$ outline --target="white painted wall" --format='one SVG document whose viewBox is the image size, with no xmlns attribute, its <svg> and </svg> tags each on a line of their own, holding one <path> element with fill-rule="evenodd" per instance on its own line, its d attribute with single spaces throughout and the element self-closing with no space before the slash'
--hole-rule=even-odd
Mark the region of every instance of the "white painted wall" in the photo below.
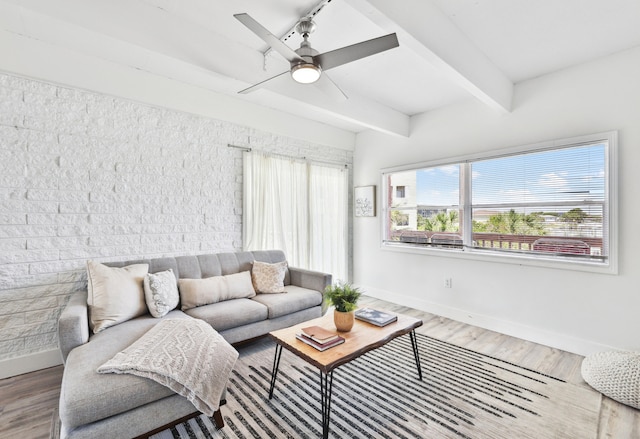
<svg viewBox="0 0 640 439">
<path fill-rule="evenodd" d="M 638 267 L 640 244 L 640 229 L 637 219 L 640 214 L 640 171 L 640 47 L 593 62 L 521 83 L 515 87 L 513 111 L 506 115 L 497 114 L 476 101 L 470 101 L 413 117 L 411 137 L 406 140 L 394 138 L 370 131 L 358 134 L 356 144 L 354 186 L 381 184 L 380 169 L 388 167 L 613 130 L 619 130 L 619 275 L 613 275 L 395 252 L 380 249 L 382 217 L 354 219 L 354 281 L 371 295 L 565 350 L 583 354 L 609 348 L 640 349 L 640 271 Z M 453 279 L 453 289 L 444 289 L 444 276 Z"/>
</svg>

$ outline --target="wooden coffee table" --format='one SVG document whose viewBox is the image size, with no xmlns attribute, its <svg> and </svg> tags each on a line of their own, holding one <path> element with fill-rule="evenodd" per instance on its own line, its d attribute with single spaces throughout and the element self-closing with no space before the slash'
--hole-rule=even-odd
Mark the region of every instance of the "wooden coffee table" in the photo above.
<svg viewBox="0 0 640 439">
<path fill-rule="evenodd" d="M 305 322 L 288 328 L 270 332 L 269 336 L 276 342 L 276 346 L 269 393 L 269 400 L 273 395 L 282 351 L 283 347 L 320 370 L 320 384 L 323 438 L 328 439 L 333 375 L 334 369 L 355 359 L 369 351 L 380 347 L 397 337 L 409 334 L 411 341 L 419 379 L 422 380 L 422 375 L 415 329 L 423 324 L 421 320 L 411 317 L 398 314 L 398 320 L 383 327 L 356 320 L 351 331 L 346 333 L 338 333 L 346 339 L 346 342 L 325 351 L 319 351 L 301 341 L 296 339 L 296 334 L 300 332 L 302 328 L 316 325 L 337 333 L 333 320 L 333 313 L 329 312 L 323 317 Z"/>
</svg>

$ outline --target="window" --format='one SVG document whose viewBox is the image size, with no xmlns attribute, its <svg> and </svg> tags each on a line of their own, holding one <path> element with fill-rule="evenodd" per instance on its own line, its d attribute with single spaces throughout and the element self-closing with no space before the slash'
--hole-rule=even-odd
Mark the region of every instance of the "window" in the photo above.
<svg viewBox="0 0 640 439">
<path fill-rule="evenodd" d="M 405 198 L 405 186 L 397 186 L 396 189 L 396 198 Z"/>
<path fill-rule="evenodd" d="M 611 227 L 615 203 L 614 173 L 616 132 L 596 135 L 468 157 L 457 158 L 450 161 L 383 170 L 383 188 L 387 191 L 395 190 L 395 197 L 382 196 L 387 201 L 384 211 L 384 246 L 391 248 L 434 249 L 481 257 L 500 256 L 548 263 L 561 261 L 581 265 L 615 268 L 612 248 L 614 232 Z M 396 195 L 401 182 L 408 196 L 402 199 Z"/>
</svg>

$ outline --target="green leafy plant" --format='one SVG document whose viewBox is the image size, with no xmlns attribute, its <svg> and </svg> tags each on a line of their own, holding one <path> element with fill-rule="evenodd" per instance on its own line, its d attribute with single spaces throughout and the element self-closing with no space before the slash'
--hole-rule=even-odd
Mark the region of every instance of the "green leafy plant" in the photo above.
<svg viewBox="0 0 640 439">
<path fill-rule="evenodd" d="M 335 285 L 329 285 L 325 290 L 325 299 L 329 305 L 333 305 L 338 312 L 349 312 L 354 311 L 357 307 L 357 303 L 362 293 L 360 292 L 358 288 L 354 287 L 348 283 L 339 283 Z"/>
</svg>

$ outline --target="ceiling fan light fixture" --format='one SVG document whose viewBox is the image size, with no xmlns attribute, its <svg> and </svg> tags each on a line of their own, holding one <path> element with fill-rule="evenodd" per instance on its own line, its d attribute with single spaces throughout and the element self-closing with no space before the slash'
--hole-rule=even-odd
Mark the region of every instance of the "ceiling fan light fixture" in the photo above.
<svg viewBox="0 0 640 439">
<path fill-rule="evenodd" d="M 295 65 L 291 69 L 291 75 L 294 80 L 299 83 L 304 84 L 308 84 L 316 82 L 321 76 L 322 70 L 319 66 L 312 63 L 303 63 Z"/>
</svg>

